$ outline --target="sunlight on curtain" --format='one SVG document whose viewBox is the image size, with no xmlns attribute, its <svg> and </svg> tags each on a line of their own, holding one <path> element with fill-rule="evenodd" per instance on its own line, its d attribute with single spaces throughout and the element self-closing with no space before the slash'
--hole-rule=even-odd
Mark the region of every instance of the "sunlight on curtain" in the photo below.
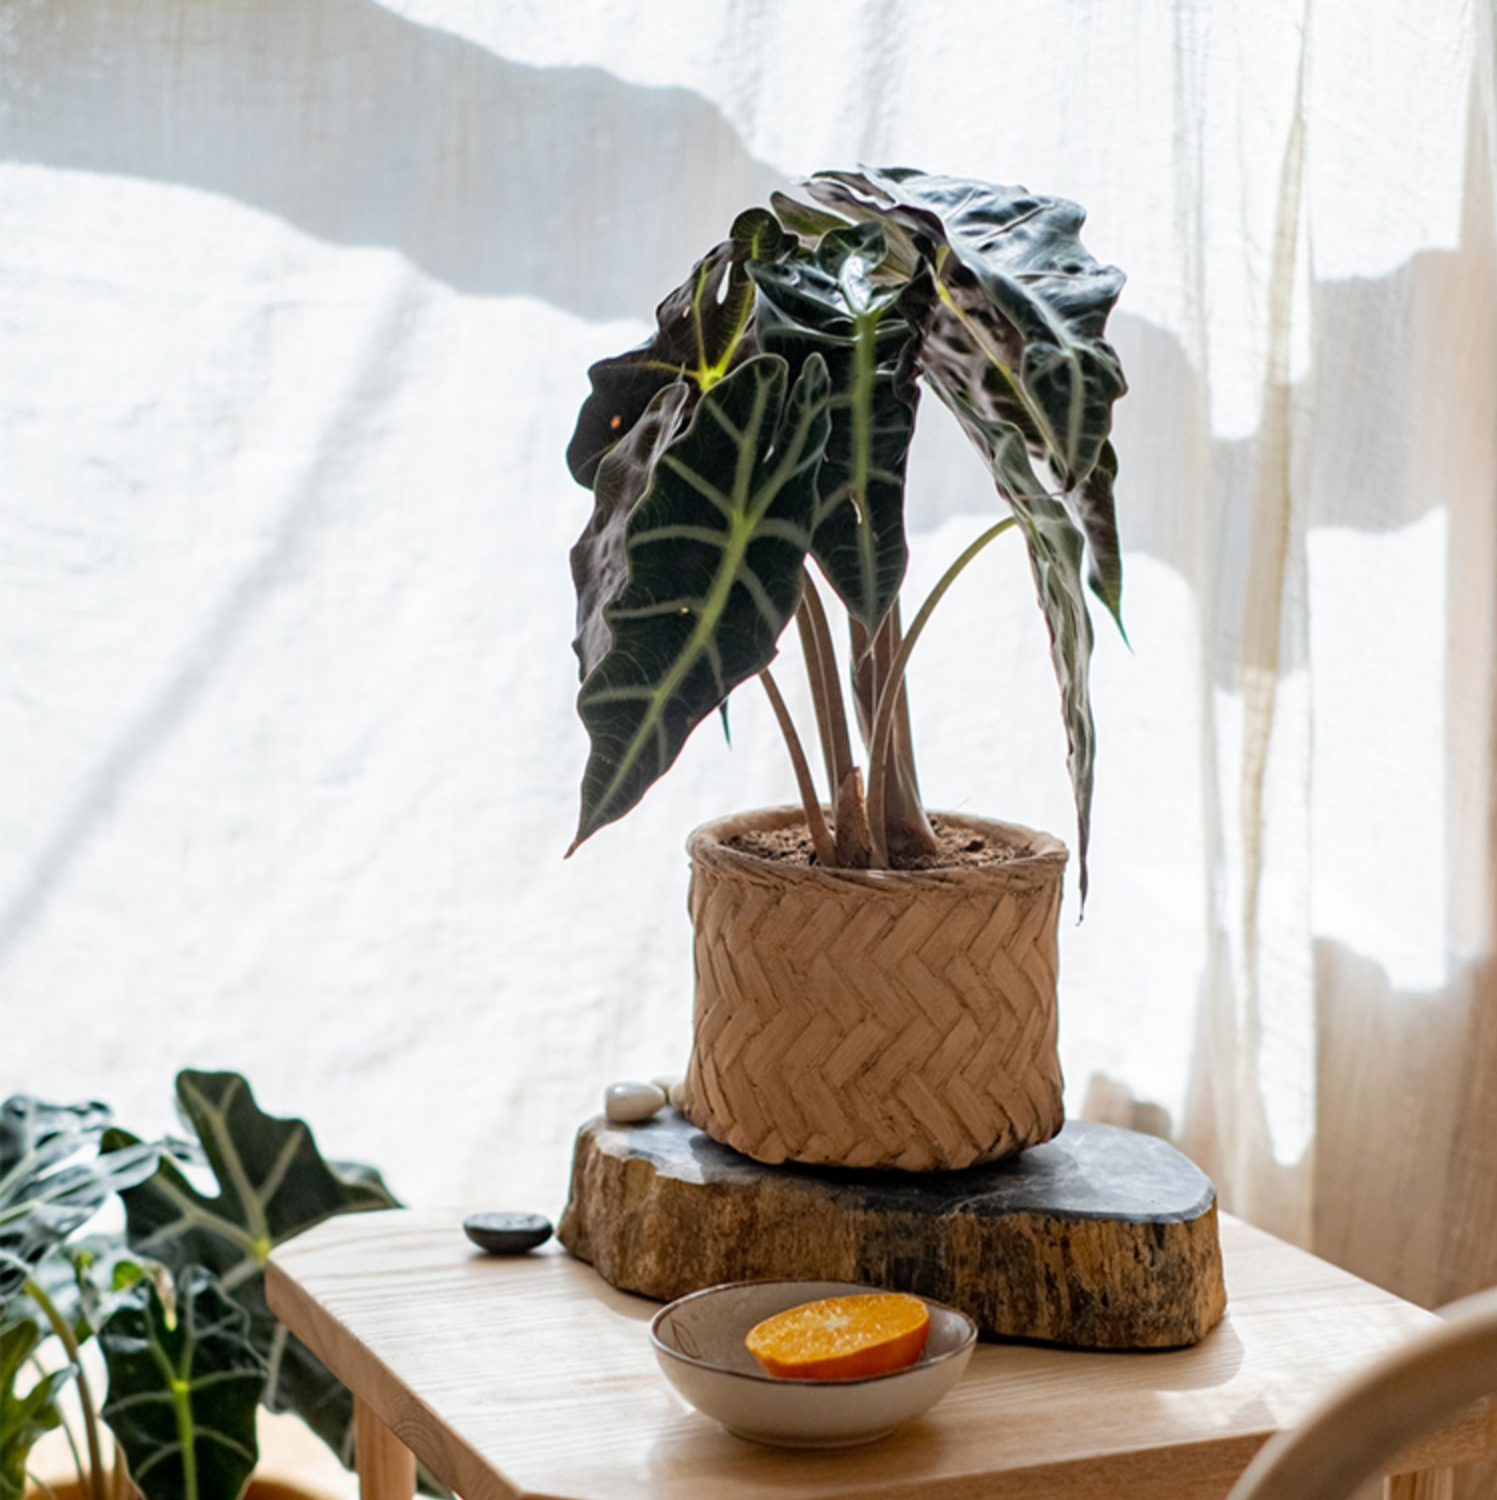
<svg viewBox="0 0 1497 1500">
<path fill-rule="evenodd" d="M 307 1114 L 336 1153 L 376 1158 L 408 1199 L 559 1207 L 571 1133 L 611 1078 L 680 1069 L 688 1042 L 690 982 L 683 837 L 711 814 L 792 797 L 782 750 L 756 695 L 733 703 L 733 746 L 707 727 L 636 813 L 564 864 L 585 742 L 574 721 L 568 550 L 589 508 L 561 463 L 588 362 L 640 338 L 658 299 L 744 207 L 802 171 L 870 159 L 1028 183 L 1088 205 L 1087 245 L 1131 275 L 1112 329 L 1133 387 L 1117 416 L 1130 652 L 1104 626 L 1094 667 L 1099 746 L 1093 896 L 1084 925 L 1063 927 L 1063 1045 L 1073 1109 L 1172 1131 L 1215 1174 L 1227 1205 L 1418 1296 L 1497 1278 L 1490 1084 L 1497 1075 L 1490 950 L 1497 351 L 1492 34 L 1484 6 L 1350 0 L 941 6 L 727 2 L 660 10 L 620 1 L 128 0 L 97 8 L 16 0 L 0 10 L 0 663 L 0 1091 L 108 1095 L 143 1130 L 165 1124 L 169 1076 L 182 1063 L 244 1068 L 271 1107 Z M 1023 557 L 996 547 L 943 604 L 912 669 L 917 741 L 931 801 L 1073 833 L 1054 686 Z M 983 469 L 932 402 L 912 466 L 913 599 L 995 512 Z M 1369 1198 L 1420 1205 L 1422 1229 L 1398 1234 Z M 792 647 L 782 675 L 807 710 Z"/>
</svg>

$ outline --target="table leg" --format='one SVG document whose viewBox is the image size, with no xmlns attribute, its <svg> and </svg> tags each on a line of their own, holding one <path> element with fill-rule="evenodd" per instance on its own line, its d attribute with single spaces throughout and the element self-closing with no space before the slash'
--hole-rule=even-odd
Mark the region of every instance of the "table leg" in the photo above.
<svg viewBox="0 0 1497 1500">
<path fill-rule="evenodd" d="M 356 1396 L 354 1416 L 355 1432 L 355 1461 L 360 1487 L 360 1500 L 413 1500 L 416 1483 L 416 1461 L 414 1455 L 363 1400 Z"/>
<path fill-rule="evenodd" d="M 1389 1478 L 1384 1482 L 1384 1500 L 1453 1500 L 1454 1471 L 1448 1468 Z"/>
</svg>

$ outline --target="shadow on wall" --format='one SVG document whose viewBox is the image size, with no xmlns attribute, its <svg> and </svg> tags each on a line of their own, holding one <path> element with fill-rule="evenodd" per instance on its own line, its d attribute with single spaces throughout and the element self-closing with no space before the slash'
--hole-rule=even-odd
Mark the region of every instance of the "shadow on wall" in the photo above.
<svg viewBox="0 0 1497 1500">
<path fill-rule="evenodd" d="M 5 156 L 23 163 L 157 180 L 232 198 L 333 244 L 390 248 L 461 293 L 537 298 L 582 318 L 641 320 L 746 204 L 764 201 L 786 176 L 752 155 L 716 105 L 691 90 L 633 85 L 597 68 L 538 68 L 511 62 L 457 36 L 408 21 L 370 0 L 216 0 L 210 7 L 173 0 L 130 0 L 105 7 L 34 6 L 19 13 L 7 42 L 12 63 L 0 76 Z M 1124 519 L 1128 549 L 1153 554 L 1188 580 L 1222 573 L 1215 559 L 1243 555 L 1262 463 L 1257 436 L 1207 445 L 1192 440 L 1212 427 L 1203 377 L 1175 335 L 1121 311 L 1111 325 L 1134 388 L 1119 410 L 1119 447 L 1156 473 L 1176 476 L 1168 493 L 1153 492 Z M 1366 389 L 1361 372 L 1376 366 L 1380 379 L 1340 484 L 1319 489 L 1312 523 L 1378 531 L 1407 525 L 1415 515 L 1369 508 L 1364 497 L 1413 461 L 1407 431 L 1419 371 L 1386 356 L 1389 321 L 1415 323 L 1425 339 L 1441 337 L 1421 315 L 1460 315 L 1461 251 L 1422 253 L 1385 279 L 1320 282 L 1313 293 L 1325 385 Z M 981 465 L 951 422 L 925 423 L 911 516 L 917 529 L 996 503 Z M 1242 601 L 1224 597 L 1207 604 L 1232 642 Z M 1443 505 L 1440 487 L 1409 482 L 1410 504 Z M 1475 217 L 1488 200 L 1468 194 Z M 1482 175 L 1474 149 L 1467 177 Z M 1201 496 L 1218 500 L 1211 522 Z M 1216 663 L 1228 681 L 1236 663 Z"/>
<path fill-rule="evenodd" d="M 596 68 L 535 68 L 510 62 L 457 36 L 407 21 L 370 0 L 119 0 L 107 6 L 35 5 L 16 14 L 0 79 L 0 121 L 8 160 L 158 180 L 237 199 L 329 242 L 396 249 L 430 275 L 467 294 L 538 298 L 587 319 L 642 318 L 668 288 L 657 272 L 662 254 L 685 267 L 720 237 L 739 209 L 785 183 L 781 174 L 751 157 L 717 107 L 689 89 L 637 87 Z"/>
</svg>

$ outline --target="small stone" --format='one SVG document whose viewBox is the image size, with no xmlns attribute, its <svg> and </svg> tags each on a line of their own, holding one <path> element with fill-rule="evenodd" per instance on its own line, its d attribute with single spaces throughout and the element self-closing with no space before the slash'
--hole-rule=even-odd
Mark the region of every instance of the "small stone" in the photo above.
<svg viewBox="0 0 1497 1500">
<path fill-rule="evenodd" d="M 651 1080 L 655 1087 L 659 1088 L 668 1100 L 672 1089 L 680 1080 L 679 1075 L 660 1075 Z"/>
<path fill-rule="evenodd" d="M 684 1114 L 687 1108 L 687 1097 L 685 1080 L 680 1080 L 673 1084 L 668 1093 L 668 1100 L 671 1106 Z"/>
<path fill-rule="evenodd" d="M 542 1215 L 522 1212 L 484 1212 L 467 1216 L 463 1225 L 466 1235 L 476 1245 L 493 1255 L 516 1255 L 524 1253 L 544 1243 L 554 1233 L 552 1223 Z"/>
<path fill-rule="evenodd" d="M 605 1094 L 605 1113 L 609 1121 L 615 1123 L 639 1123 L 651 1119 L 666 1104 L 666 1093 L 653 1083 L 621 1082 L 609 1086 Z"/>
</svg>

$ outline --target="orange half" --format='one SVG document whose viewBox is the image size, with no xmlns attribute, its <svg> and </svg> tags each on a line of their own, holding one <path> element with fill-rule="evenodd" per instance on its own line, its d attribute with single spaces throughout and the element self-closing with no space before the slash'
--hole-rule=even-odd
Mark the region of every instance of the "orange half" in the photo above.
<svg viewBox="0 0 1497 1500">
<path fill-rule="evenodd" d="M 917 1360 L 929 1335 L 929 1313 L 923 1301 L 907 1294 L 879 1293 L 832 1297 L 790 1308 L 757 1324 L 744 1338 L 748 1350 L 771 1375 L 782 1378 L 830 1380 L 870 1377 L 909 1366 Z"/>
</svg>

